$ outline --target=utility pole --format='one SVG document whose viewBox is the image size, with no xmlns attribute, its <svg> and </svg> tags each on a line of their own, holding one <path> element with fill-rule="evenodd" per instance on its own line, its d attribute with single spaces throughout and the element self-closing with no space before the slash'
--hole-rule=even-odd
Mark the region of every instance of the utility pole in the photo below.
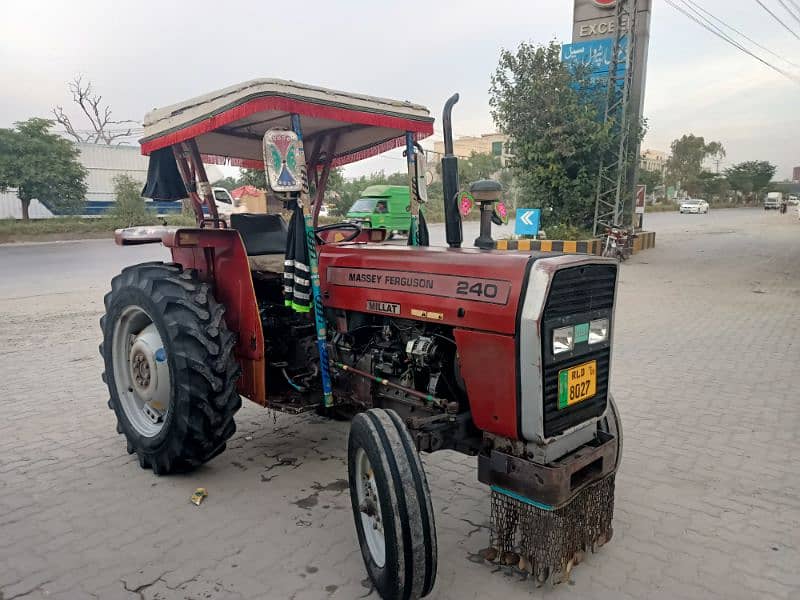
<svg viewBox="0 0 800 600">
<path fill-rule="evenodd" d="M 603 232 L 606 227 L 618 227 L 633 224 L 634 196 L 633 190 L 638 164 L 638 138 L 631 139 L 632 117 L 639 113 L 630 106 L 635 68 L 637 0 L 617 0 L 614 19 L 615 33 L 608 82 L 603 122 L 612 126 L 616 139 L 601 163 L 598 174 L 593 232 L 595 236 Z M 633 166 L 627 164 L 632 150 L 635 154 Z"/>
</svg>

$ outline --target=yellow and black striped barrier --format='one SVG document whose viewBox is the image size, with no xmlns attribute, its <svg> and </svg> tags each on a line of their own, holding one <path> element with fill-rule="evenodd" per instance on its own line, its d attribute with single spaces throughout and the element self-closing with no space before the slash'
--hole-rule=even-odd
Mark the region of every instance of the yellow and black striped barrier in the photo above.
<svg viewBox="0 0 800 600">
<path fill-rule="evenodd" d="M 546 252 L 561 252 L 570 254 L 575 253 L 600 255 L 602 251 L 601 240 L 544 240 L 522 239 L 518 240 L 502 239 L 495 242 L 495 249 L 500 250 L 537 251 Z"/>
<path fill-rule="evenodd" d="M 571 254 L 587 254 L 602 255 L 602 240 L 598 239 L 586 240 L 545 240 L 523 239 L 518 240 L 508 239 L 502 239 L 495 242 L 495 249 L 501 250 L 556 252 Z M 633 251 L 634 253 L 655 247 L 655 232 L 639 232 L 634 239 Z"/>
<path fill-rule="evenodd" d="M 649 231 L 644 231 L 637 233 L 637 237 L 634 240 L 633 253 L 637 252 L 655 247 L 655 232 Z"/>
</svg>

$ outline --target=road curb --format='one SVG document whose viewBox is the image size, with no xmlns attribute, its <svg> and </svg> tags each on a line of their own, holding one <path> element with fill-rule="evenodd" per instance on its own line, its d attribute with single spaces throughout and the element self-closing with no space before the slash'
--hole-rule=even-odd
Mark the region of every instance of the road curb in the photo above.
<svg viewBox="0 0 800 600">
<path fill-rule="evenodd" d="M 637 233 L 637 236 L 634 240 L 633 253 L 635 253 L 655 247 L 655 239 L 656 235 L 654 231 L 644 231 Z"/>
<path fill-rule="evenodd" d="M 34 246 L 63 244 L 76 243 L 113 241 L 113 237 L 99 237 L 95 238 L 84 238 L 61 240 L 38 241 L 0 242 L 0 248 L 9 247 Z"/>
<path fill-rule="evenodd" d="M 596 239 L 594 240 L 538 240 L 523 239 L 519 240 L 496 240 L 494 249 L 501 250 L 538 251 L 547 252 L 560 252 L 570 254 L 589 254 L 600 255 L 602 251 L 601 241 Z"/>
</svg>

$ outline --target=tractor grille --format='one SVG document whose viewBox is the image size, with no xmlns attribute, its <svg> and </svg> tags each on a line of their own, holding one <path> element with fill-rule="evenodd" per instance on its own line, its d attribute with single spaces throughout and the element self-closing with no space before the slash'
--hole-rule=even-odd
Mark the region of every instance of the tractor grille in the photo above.
<svg viewBox="0 0 800 600">
<path fill-rule="evenodd" d="M 601 309 L 611 309 L 613 305 L 617 269 L 616 265 L 588 265 L 584 266 L 568 268 L 559 271 L 555 274 L 544 312 L 544 322 L 555 318 Z"/>
<path fill-rule="evenodd" d="M 605 344 L 597 348 L 592 348 L 585 344 L 576 345 L 576 350 L 567 357 L 555 359 L 548 350 L 551 339 L 548 333 L 542 340 L 544 362 L 543 375 L 543 425 L 545 437 L 552 437 L 587 420 L 601 415 L 606 409 L 609 382 L 610 346 Z M 588 315 L 610 317 L 613 306 L 617 272 L 617 265 L 595 264 L 559 270 L 554 277 L 543 315 L 543 330 L 548 331 L 553 327 L 589 320 Z M 593 397 L 563 409 L 558 410 L 558 371 L 592 360 L 597 360 L 597 392 Z"/>
</svg>

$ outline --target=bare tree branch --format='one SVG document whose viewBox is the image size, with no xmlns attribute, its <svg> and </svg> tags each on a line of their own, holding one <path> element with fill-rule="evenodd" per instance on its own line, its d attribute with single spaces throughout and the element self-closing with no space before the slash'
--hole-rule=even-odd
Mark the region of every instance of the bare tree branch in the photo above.
<svg viewBox="0 0 800 600">
<path fill-rule="evenodd" d="M 67 134 L 78 142 L 82 142 L 86 141 L 74 128 L 68 116 L 64 112 L 63 107 L 57 105 L 52 111 L 57 122 L 63 126 Z"/>
<path fill-rule="evenodd" d="M 84 81 L 83 76 L 79 74 L 68 84 L 68 88 L 72 95 L 73 100 L 79 107 L 91 126 L 91 130 L 83 132 L 75 128 L 61 106 L 57 106 L 52 111 L 58 123 L 64 127 L 68 135 L 79 142 L 112 145 L 117 140 L 130 137 L 132 130 L 131 126 L 121 130 L 112 128 L 113 125 L 120 125 L 139 124 L 134 120 L 112 120 L 112 111 L 109 105 L 102 106 L 102 96 L 94 93 L 91 81 Z M 116 142 L 118 146 L 123 142 Z"/>
</svg>

